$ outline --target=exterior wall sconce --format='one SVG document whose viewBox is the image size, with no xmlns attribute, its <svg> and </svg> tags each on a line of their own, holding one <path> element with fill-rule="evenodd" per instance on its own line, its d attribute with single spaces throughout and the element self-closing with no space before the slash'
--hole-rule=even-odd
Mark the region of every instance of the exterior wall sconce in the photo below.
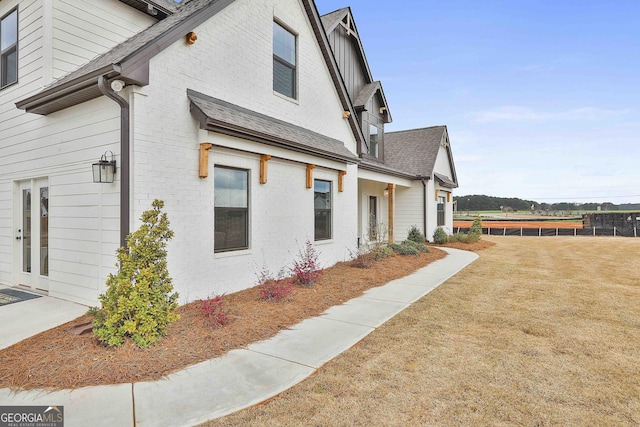
<svg viewBox="0 0 640 427">
<path fill-rule="evenodd" d="M 383 191 L 383 193 L 384 197 L 388 197 L 389 193 L 389 191 L 386 187 Z"/>
<path fill-rule="evenodd" d="M 92 164 L 93 174 L 93 182 L 98 183 L 113 183 L 114 181 L 116 167 L 116 163 L 113 152 L 107 151 L 102 155 L 100 161 Z M 107 153 L 111 153 L 111 160 L 107 160 Z"/>
</svg>

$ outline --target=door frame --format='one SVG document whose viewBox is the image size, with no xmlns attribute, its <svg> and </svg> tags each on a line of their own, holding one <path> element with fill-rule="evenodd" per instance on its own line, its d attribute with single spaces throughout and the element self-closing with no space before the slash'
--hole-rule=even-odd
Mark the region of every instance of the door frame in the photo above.
<svg viewBox="0 0 640 427">
<path fill-rule="evenodd" d="M 48 249 L 49 251 L 48 225 L 49 207 L 47 202 L 46 210 L 41 204 L 41 189 L 47 188 L 47 201 L 49 197 L 49 187 L 48 178 L 33 178 L 14 182 L 14 225 L 13 230 L 14 240 L 14 255 L 13 260 L 14 284 L 41 292 L 48 293 L 49 287 Z M 25 234 L 23 190 L 31 190 L 30 223 L 30 249 L 29 253 L 30 271 L 24 272 L 25 252 L 24 253 Z M 44 220 L 46 217 L 46 227 L 40 227 Z"/>
</svg>

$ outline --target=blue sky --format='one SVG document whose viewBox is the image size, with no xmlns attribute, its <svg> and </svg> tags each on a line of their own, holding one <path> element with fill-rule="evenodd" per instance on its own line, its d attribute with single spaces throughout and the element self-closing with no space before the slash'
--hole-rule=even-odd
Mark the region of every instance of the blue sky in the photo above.
<svg viewBox="0 0 640 427">
<path fill-rule="evenodd" d="M 640 0 L 589 1 L 559 0 L 437 0 L 407 0 L 392 2 L 373 0 L 315 0 L 321 15 L 346 6 L 351 7 L 374 78 L 382 82 L 394 121 L 386 129 L 391 131 L 445 124 L 448 128 L 460 186 L 456 195 L 481 194 L 503 197 L 516 197 L 543 202 L 595 202 L 632 203 L 640 200 Z"/>
</svg>

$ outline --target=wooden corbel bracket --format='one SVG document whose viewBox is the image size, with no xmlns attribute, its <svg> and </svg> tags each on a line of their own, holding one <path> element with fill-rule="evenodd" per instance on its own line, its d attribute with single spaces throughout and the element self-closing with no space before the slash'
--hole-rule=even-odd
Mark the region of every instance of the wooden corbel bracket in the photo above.
<svg viewBox="0 0 640 427">
<path fill-rule="evenodd" d="M 199 177 L 204 178 L 208 177 L 208 161 L 209 157 L 208 152 L 214 145 L 210 143 L 201 143 L 199 153 Z"/>
</svg>

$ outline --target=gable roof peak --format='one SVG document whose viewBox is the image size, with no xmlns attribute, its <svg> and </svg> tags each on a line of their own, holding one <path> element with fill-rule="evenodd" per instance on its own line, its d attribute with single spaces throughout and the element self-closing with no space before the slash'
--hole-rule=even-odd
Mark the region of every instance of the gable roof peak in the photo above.
<svg viewBox="0 0 640 427">
<path fill-rule="evenodd" d="M 321 16 L 321 20 L 325 30 L 327 34 L 333 31 L 338 24 L 348 15 L 352 15 L 350 7 L 349 6 L 339 9 Z"/>
</svg>

